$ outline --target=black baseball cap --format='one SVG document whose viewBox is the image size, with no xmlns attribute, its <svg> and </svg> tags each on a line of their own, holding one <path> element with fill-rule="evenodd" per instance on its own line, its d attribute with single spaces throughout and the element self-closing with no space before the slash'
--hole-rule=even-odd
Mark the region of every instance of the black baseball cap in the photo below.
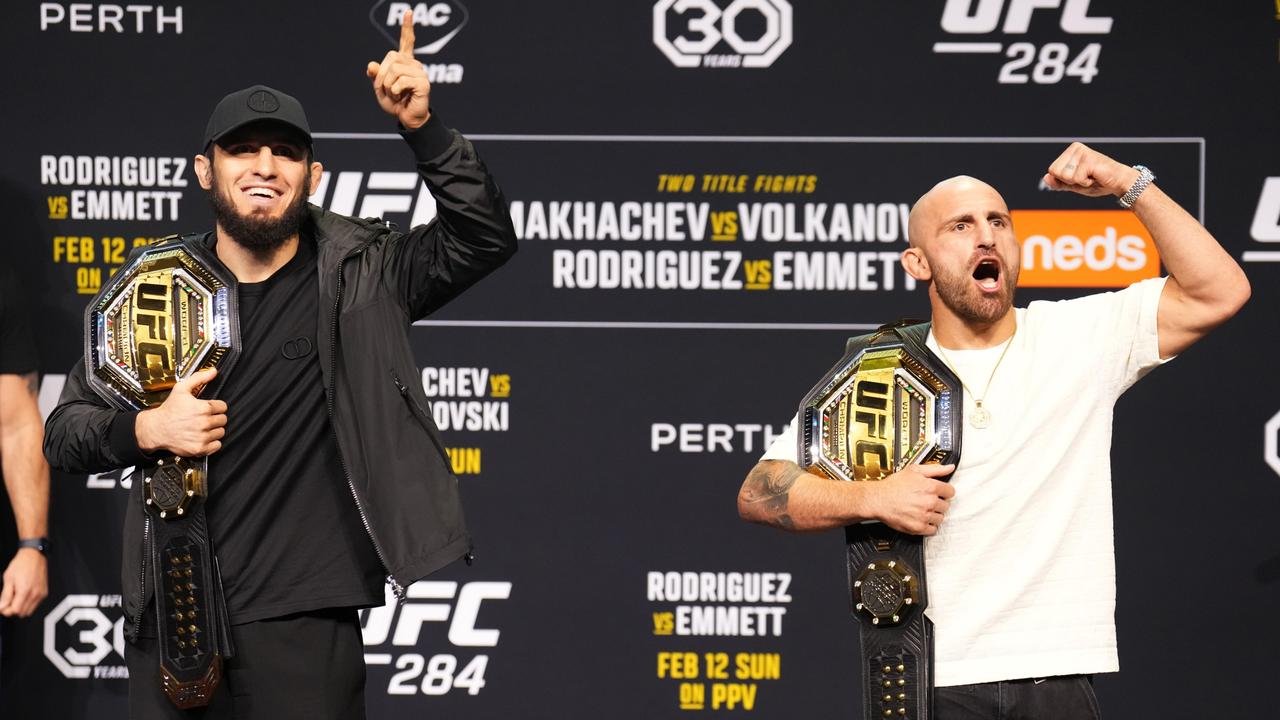
<svg viewBox="0 0 1280 720">
<path fill-rule="evenodd" d="M 283 124 L 300 132 L 309 148 L 312 144 L 311 131 L 301 104 L 297 99 L 278 90 L 262 85 L 256 85 L 226 95 L 219 101 L 209 119 L 204 136 L 203 150 L 207 150 L 211 144 L 231 132 L 248 124 L 261 121 L 271 121 Z"/>
</svg>

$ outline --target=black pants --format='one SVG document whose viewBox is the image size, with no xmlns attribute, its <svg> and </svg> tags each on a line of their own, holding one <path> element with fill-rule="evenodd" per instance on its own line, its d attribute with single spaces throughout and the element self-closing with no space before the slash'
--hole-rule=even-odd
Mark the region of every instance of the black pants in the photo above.
<svg viewBox="0 0 1280 720">
<path fill-rule="evenodd" d="M 356 720 L 364 720 L 365 665 L 357 610 L 339 608 L 232 626 L 236 655 L 223 663 L 223 678 L 209 706 L 183 711 L 174 707 L 163 693 L 159 681 L 159 658 L 156 638 L 140 638 L 137 644 L 127 643 L 125 655 L 129 671 L 129 716 L 131 720 Z"/>
<path fill-rule="evenodd" d="M 1100 713 L 1090 678 L 1084 674 L 1036 679 L 1026 679 L 939 688 L 935 689 L 935 712 L 937 720 L 1100 720 Z"/>
</svg>

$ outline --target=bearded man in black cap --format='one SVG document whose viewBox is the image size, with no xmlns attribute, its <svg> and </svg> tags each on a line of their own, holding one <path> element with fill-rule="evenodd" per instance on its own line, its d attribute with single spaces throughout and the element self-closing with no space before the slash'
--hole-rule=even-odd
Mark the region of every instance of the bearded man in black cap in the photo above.
<svg viewBox="0 0 1280 720">
<path fill-rule="evenodd" d="M 137 481 L 125 522 L 124 585 L 131 718 L 363 718 L 365 675 L 357 608 L 383 604 L 385 581 L 401 597 L 407 585 L 470 552 L 457 486 L 426 404 L 407 337 L 409 324 L 443 305 L 508 259 L 517 245 L 504 198 L 468 140 L 444 126 L 428 105 L 430 82 L 413 53 L 412 17 L 406 12 L 399 49 L 366 69 L 380 107 L 395 118 L 439 209 L 436 221 L 401 234 L 378 222 L 354 220 L 306 204 L 323 170 L 313 158 L 309 125 L 297 99 L 260 85 L 227 95 L 214 110 L 194 169 L 215 210 L 216 231 L 182 239 L 209 248 L 237 279 L 242 348 L 234 368 L 222 378 L 209 368 L 178 382 L 162 404 L 136 413 L 113 410 L 87 386 L 83 362 L 72 371 L 58 407 L 48 419 L 45 452 L 53 465 L 76 473 L 148 464 L 163 456 L 209 457 L 208 534 L 219 565 L 234 654 L 223 662 L 223 678 L 204 709 L 179 710 L 162 693 L 154 589 L 141 565 L 146 544 Z M 206 384 L 218 399 L 198 397 Z"/>
</svg>

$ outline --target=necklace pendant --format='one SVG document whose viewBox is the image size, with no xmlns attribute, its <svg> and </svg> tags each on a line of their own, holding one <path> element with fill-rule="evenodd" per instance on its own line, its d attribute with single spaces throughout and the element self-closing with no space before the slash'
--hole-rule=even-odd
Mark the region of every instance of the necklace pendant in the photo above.
<svg viewBox="0 0 1280 720">
<path fill-rule="evenodd" d="M 991 414 L 984 408 L 978 404 L 969 415 L 970 423 L 975 429 L 983 429 L 989 426 L 991 419 Z"/>
</svg>

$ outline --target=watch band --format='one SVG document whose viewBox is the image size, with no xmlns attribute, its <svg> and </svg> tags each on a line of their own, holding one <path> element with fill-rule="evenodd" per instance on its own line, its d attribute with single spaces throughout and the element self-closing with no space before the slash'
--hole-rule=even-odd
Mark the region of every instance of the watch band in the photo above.
<svg viewBox="0 0 1280 720">
<path fill-rule="evenodd" d="M 25 538 L 19 540 L 18 544 L 18 548 L 29 548 L 34 549 L 46 555 L 49 545 L 49 539 L 43 535 L 39 537 Z"/>
<path fill-rule="evenodd" d="M 1142 165 L 1135 165 L 1132 167 L 1140 172 L 1139 176 L 1133 184 L 1123 196 L 1119 198 L 1118 202 L 1121 207 L 1126 209 L 1130 209 L 1139 197 L 1154 180 L 1155 176 L 1150 169 Z"/>
</svg>

